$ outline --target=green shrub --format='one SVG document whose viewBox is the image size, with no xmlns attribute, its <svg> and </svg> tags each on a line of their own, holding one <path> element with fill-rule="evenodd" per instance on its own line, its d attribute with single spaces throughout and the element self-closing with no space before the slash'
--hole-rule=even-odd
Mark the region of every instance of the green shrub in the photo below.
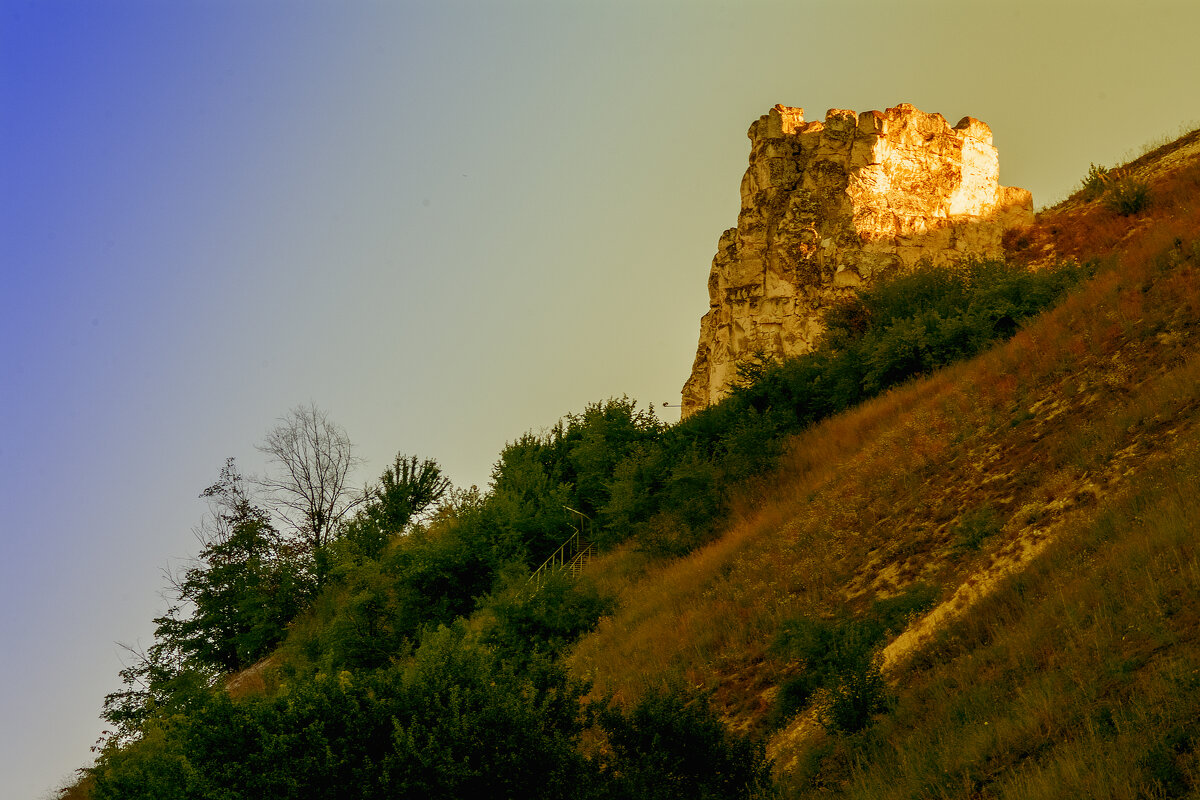
<svg viewBox="0 0 1200 800">
<path fill-rule="evenodd" d="M 844 733 L 857 733 L 870 725 L 874 716 L 887 710 L 892 702 L 886 683 L 881 675 L 878 656 L 868 660 L 856 663 L 838 675 L 838 681 L 830 686 L 820 699 L 818 719 L 827 729 Z"/>
<path fill-rule="evenodd" d="M 1122 216 L 1129 216 L 1139 213 L 1149 206 L 1151 197 L 1148 184 L 1129 175 L 1122 175 L 1109 183 L 1105 196 L 1105 204 L 1108 208 Z"/>
<path fill-rule="evenodd" d="M 608 783 L 602 796 L 610 799 L 669 800 L 692 797 L 697 800 L 754 799 L 776 796 L 770 777 L 771 764 L 762 746 L 729 731 L 704 700 L 677 689 L 668 691 L 647 693 L 627 715 L 610 708 L 601 713 L 598 720 L 614 756 L 607 766 Z"/>
<path fill-rule="evenodd" d="M 1196 778 L 1184 765 L 1188 761 L 1195 763 L 1194 754 L 1200 742 L 1192 724 L 1173 727 L 1158 741 L 1153 743 L 1147 751 L 1137 760 L 1148 785 L 1153 785 L 1161 794 L 1154 795 L 1168 798 L 1185 797 L 1193 788 Z"/>
<path fill-rule="evenodd" d="M 564 571 L 552 572 L 536 583 L 530 583 L 528 571 L 517 566 L 502 573 L 498 586 L 484 603 L 484 609 L 491 612 L 492 622 L 483 635 L 483 641 L 494 648 L 499 658 L 516 668 L 523 669 L 536 654 L 556 658 L 581 636 L 591 630 L 603 615 L 611 613 L 615 605 L 613 599 L 602 595 L 585 576 L 574 578 Z"/>
<path fill-rule="evenodd" d="M 1106 207 L 1123 216 L 1129 216 L 1140 212 L 1146 208 L 1150 201 L 1150 193 L 1148 183 L 1135 178 L 1125 169 L 1115 169 L 1111 170 L 1092 164 L 1081 186 L 1081 193 L 1084 200 L 1090 202 L 1103 198 Z"/>
<path fill-rule="evenodd" d="M 999 532 L 1003 525 L 1003 521 L 990 505 L 984 505 L 966 513 L 954 527 L 952 531 L 953 543 L 952 547 L 955 553 L 969 552 L 978 550 L 987 538 Z"/>
<path fill-rule="evenodd" d="M 580 754 L 578 743 L 585 721 L 579 701 L 581 687 L 569 683 L 563 671 L 541 660 L 519 675 L 485 649 L 467 644 L 461 629 L 442 628 L 426 635 L 410 660 L 375 671 L 324 673 L 290 681 L 278 694 L 235 701 L 219 690 L 197 698 L 186 712 L 151 722 L 141 740 L 126 748 L 105 750 L 93 771 L 97 800 L 136 798 L 222 798 L 226 800 L 337 800 L 349 796 L 370 800 L 392 798 L 524 797 L 554 799 L 578 796 L 576 787 L 597 785 L 600 772 Z"/>
<path fill-rule="evenodd" d="M 1090 164 L 1089 170 L 1082 183 L 1081 190 L 1083 199 L 1089 202 L 1097 199 L 1103 195 L 1107 187 L 1109 172 L 1106 167 Z"/>
<path fill-rule="evenodd" d="M 886 709 L 888 702 L 886 687 L 879 673 L 878 654 L 889 635 L 899 632 L 917 616 L 935 604 L 941 592 L 936 588 L 919 582 L 898 595 L 875 602 L 865 614 L 858 618 L 846 617 L 828 620 L 799 617 L 783 625 L 771 649 L 776 655 L 801 662 L 801 670 L 781 686 L 771 717 L 773 724 L 779 724 L 814 701 L 818 704 L 821 722 L 833 730 L 855 732 L 866 726 L 874 714 Z"/>
</svg>

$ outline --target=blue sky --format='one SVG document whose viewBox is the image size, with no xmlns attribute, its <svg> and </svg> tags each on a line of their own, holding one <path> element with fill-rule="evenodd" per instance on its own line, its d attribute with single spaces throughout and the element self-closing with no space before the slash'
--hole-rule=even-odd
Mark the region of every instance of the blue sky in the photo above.
<svg viewBox="0 0 1200 800">
<path fill-rule="evenodd" d="M 220 2 L 16 2 L 0 0 L 0 471 L 0 667 L 2 796 L 39 797 L 88 761 L 103 694 L 119 688 L 120 642 L 146 644 L 163 605 L 161 569 L 196 552 L 192 531 L 205 511 L 197 496 L 231 455 L 250 473 L 263 466 L 253 446 L 289 407 L 314 401 L 346 428 L 366 463 L 358 482 L 375 477 L 398 451 L 439 459 L 458 485 L 483 484 L 503 443 L 610 395 L 676 403 L 694 354 L 709 265 L 720 232 L 735 223 L 750 122 L 776 103 L 804 106 L 812 119 L 832 106 L 864 110 L 909 102 L 955 121 L 968 113 L 992 125 L 1005 184 L 1031 188 L 1039 205 L 1065 197 L 1093 162 L 1112 165 L 1140 145 L 1198 121 L 1200 7 L 1192 3 L 701 2 Z"/>
</svg>

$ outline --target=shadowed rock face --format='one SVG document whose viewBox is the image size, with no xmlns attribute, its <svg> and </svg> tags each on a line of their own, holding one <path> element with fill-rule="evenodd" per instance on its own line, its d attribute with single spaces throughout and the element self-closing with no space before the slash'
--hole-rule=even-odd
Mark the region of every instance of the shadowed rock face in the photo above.
<svg viewBox="0 0 1200 800">
<path fill-rule="evenodd" d="M 710 311 L 702 318 L 698 350 L 692 372 L 682 391 L 683 415 L 692 413 L 725 396 L 739 360 L 758 351 L 774 357 L 792 357 L 812 350 L 823 329 L 822 310 L 836 299 L 891 272 L 910 268 L 925 259 L 937 265 L 968 256 L 999 256 L 1002 231 L 1032 223 L 1032 197 L 1027 190 L 999 186 L 998 157 L 988 125 L 968 116 L 952 128 L 944 117 L 901 104 L 883 111 L 828 110 L 824 122 L 803 122 L 803 109 L 778 105 L 752 124 L 747 134 L 752 142 L 749 165 L 741 183 L 741 208 L 737 226 L 722 233 L 709 277 Z"/>
</svg>

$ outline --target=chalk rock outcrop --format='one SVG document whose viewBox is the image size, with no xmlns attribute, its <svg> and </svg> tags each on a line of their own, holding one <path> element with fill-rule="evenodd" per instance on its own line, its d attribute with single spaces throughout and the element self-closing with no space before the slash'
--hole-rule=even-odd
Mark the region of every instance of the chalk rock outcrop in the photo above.
<svg viewBox="0 0 1200 800">
<path fill-rule="evenodd" d="M 968 116 L 952 128 L 944 117 L 904 104 L 882 111 L 828 110 L 824 122 L 803 122 L 803 109 L 778 105 L 751 125 L 748 134 L 752 144 L 748 168 L 742 180 L 739 224 L 721 235 L 709 278 L 710 309 L 702 319 L 697 356 L 681 397 L 685 416 L 721 399 L 728 390 L 739 360 L 760 351 L 772 357 L 788 357 L 811 351 L 822 333 L 822 309 L 859 286 L 926 260 L 938 264 L 968 256 L 985 257 L 1000 255 L 1002 231 L 1032 223 L 1032 198 L 1028 190 L 1000 187 L 998 157 L 988 125 Z"/>
</svg>

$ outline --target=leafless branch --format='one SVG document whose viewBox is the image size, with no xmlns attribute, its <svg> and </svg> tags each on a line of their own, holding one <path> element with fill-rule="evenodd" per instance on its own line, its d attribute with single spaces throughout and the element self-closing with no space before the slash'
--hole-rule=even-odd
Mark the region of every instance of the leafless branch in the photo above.
<svg viewBox="0 0 1200 800">
<path fill-rule="evenodd" d="M 325 545 L 345 518 L 363 500 L 348 485 L 349 474 L 360 461 L 352 454 L 352 445 L 344 430 L 329 419 L 326 414 L 312 403 L 292 409 L 268 434 L 258 449 L 269 457 L 275 471 L 257 482 L 270 494 L 275 512 L 288 523 L 312 549 Z"/>
</svg>

